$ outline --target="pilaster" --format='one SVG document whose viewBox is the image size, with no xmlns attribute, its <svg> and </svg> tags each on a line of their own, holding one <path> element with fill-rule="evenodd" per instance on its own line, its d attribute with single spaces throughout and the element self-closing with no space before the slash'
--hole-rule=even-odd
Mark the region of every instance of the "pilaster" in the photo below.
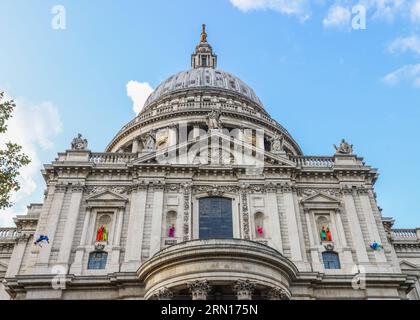
<svg viewBox="0 0 420 320">
<path fill-rule="evenodd" d="M 131 195 L 130 211 L 125 252 L 124 262 L 121 268 L 121 271 L 136 271 L 140 264 L 141 260 L 141 252 L 143 236 L 144 223 L 146 204 L 147 188 L 147 184 L 143 183 L 140 183 L 133 187 Z"/>
<path fill-rule="evenodd" d="M 83 188 L 82 184 L 70 187 L 72 192 L 70 206 L 67 215 L 66 223 L 64 231 L 63 238 L 60 248 L 57 264 L 68 265 L 72 246 L 76 228 L 77 221 L 79 216 L 80 207 L 83 193 Z"/>
</svg>

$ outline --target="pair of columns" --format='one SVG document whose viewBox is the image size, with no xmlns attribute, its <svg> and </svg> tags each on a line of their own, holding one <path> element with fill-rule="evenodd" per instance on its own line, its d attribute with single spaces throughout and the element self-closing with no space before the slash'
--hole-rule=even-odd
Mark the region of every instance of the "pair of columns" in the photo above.
<svg viewBox="0 0 420 320">
<path fill-rule="evenodd" d="M 211 287 L 208 280 L 197 280 L 193 282 L 189 282 L 187 285 L 192 295 L 192 300 L 207 300 Z M 237 296 L 237 300 L 252 300 L 252 295 L 256 287 L 255 283 L 248 280 L 236 280 L 233 289 Z M 276 287 L 269 290 L 266 296 L 270 300 L 289 300 L 290 298 L 285 289 Z M 153 295 L 155 299 L 160 300 L 171 300 L 173 297 L 173 292 L 167 288 L 162 288 Z"/>
</svg>

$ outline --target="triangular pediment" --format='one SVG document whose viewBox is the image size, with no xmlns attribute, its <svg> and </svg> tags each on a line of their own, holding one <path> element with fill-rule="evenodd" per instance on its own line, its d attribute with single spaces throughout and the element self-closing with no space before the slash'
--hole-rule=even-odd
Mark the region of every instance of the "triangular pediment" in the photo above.
<svg viewBox="0 0 420 320">
<path fill-rule="evenodd" d="M 0 272 L 6 272 L 8 268 L 7 264 L 4 264 L 6 263 L 0 261 Z"/>
<path fill-rule="evenodd" d="M 317 204 L 339 204 L 340 202 L 341 201 L 329 195 L 320 192 L 306 198 L 301 201 L 303 203 L 310 204 L 308 203 Z"/>
<path fill-rule="evenodd" d="M 148 164 L 152 163 L 163 164 L 184 164 L 199 165 L 208 164 L 202 162 L 195 156 L 194 151 L 198 154 L 200 144 L 205 146 L 208 141 L 215 138 L 219 139 L 221 147 L 219 147 L 227 152 L 225 154 L 231 153 L 234 158 L 235 156 L 231 149 L 223 149 L 225 145 L 231 148 L 231 143 L 235 144 L 236 142 L 233 138 L 218 131 L 213 131 L 205 135 L 203 135 L 193 140 L 184 142 L 164 149 L 142 154 L 139 158 L 132 162 L 133 165 L 138 164 Z M 289 160 L 286 155 L 278 154 L 262 150 L 242 140 L 239 144 L 243 153 L 240 154 L 241 159 L 241 163 L 230 163 L 237 166 L 241 165 L 242 162 L 245 167 L 248 163 L 252 163 L 253 154 L 257 153 L 262 165 L 279 165 L 289 167 L 295 167 L 296 165 L 293 161 Z M 187 149 L 187 156 L 185 154 Z M 194 149 L 197 145 L 198 147 Z"/>
<path fill-rule="evenodd" d="M 98 201 L 126 201 L 128 200 L 124 197 L 112 191 L 108 190 L 107 190 L 96 194 L 95 194 L 87 198 L 86 201 L 93 202 Z"/>
<path fill-rule="evenodd" d="M 400 262 L 400 266 L 402 270 L 409 270 L 418 271 L 420 270 L 420 266 L 405 260 L 403 260 Z"/>
</svg>

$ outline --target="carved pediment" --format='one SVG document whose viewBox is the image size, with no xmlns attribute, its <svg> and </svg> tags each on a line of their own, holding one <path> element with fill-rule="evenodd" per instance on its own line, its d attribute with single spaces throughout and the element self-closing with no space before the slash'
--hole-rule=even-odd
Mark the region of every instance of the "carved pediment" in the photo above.
<svg viewBox="0 0 420 320">
<path fill-rule="evenodd" d="M 239 166 L 255 165 L 256 160 L 261 162 L 261 165 L 278 165 L 290 167 L 296 167 L 295 163 L 283 155 L 276 154 L 257 148 L 253 145 L 245 141 L 237 142 L 231 137 L 216 130 L 213 130 L 206 135 L 201 136 L 194 140 L 185 142 L 163 149 L 146 153 L 133 162 L 133 164 L 145 164 L 149 163 L 168 164 L 183 164 L 200 165 L 211 164 L 212 156 L 210 151 L 212 148 L 208 141 L 220 141 L 216 149 L 219 155 L 226 156 L 217 160 L 219 165 L 225 165 L 229 164 Z M 202 149 L 206 149 L 207 154 L 204 157 Z M 241 150 L 239 155 L 237 150 Z"/>
<path fill-rule="evenodd" d="M 417 265 L 406 260 L 402 260 L 401 262 L 400 260 L 400 266 L 402 270 L 407 271 L 420 271 L 420 265 Z"/>
<path fill-rule="evenodd" d="M 5 263 L 0 261 L 0 273 L 6 272 L 8 268 L 8 265 Z"/>
<path fill-rule="evenodd" d="M 109 190 L 108 190 L 101 192 L 88 197 L 86 200 L 89 206 L 100 207 L 124 207 L 127 201 L 128 201 L 125 197 L 114 192 Z"/>
<path fill-rule="evenodd" d="M 301 200 L 301 202 L 305 208 L 323 208 L 328 209 L 335 208 L 339 207 L 341 203 L 339 199 L 336 198 L 326 194 L 320 192 L 305 198 Z"/>
</svg>

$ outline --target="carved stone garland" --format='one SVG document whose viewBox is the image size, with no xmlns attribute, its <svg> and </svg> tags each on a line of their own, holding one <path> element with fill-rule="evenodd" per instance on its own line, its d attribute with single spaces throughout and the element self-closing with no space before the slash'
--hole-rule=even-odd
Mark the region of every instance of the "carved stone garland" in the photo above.
<svg viewBox="0 0 420 320">
<path fill-rule="evenodd" d="M 248 189 L 246 185 L 242 185 L 241 188 L 241 199 L 242 215 L 242 219 L 244 234 L 244 239 L 248 240 L 250 239 L 249 226 L 249 217 L 248 200 L 247 189 Z"/>
<path fill-rule="evenodd" d="M 187 183 L 183 186 L 184 214 L 183 220 L 184 222 L 183 229 L 183 240 L 186 241 L 190 240 L 190 213 L 191 193 L 191 185 Z"/>
</svg>

